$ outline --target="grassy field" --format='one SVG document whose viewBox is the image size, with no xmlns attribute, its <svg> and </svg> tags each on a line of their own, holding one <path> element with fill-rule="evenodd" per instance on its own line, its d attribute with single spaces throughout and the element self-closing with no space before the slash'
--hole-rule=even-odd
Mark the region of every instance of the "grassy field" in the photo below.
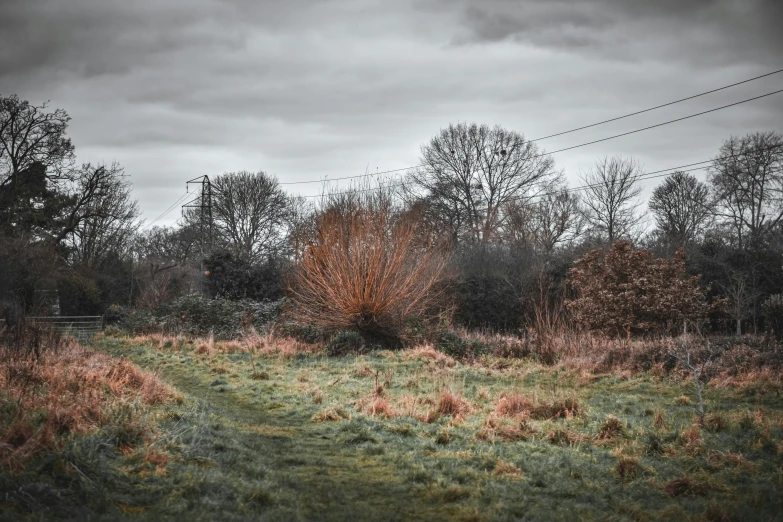
<svg viewBox="0 0 783 522">
<path fill-rule="evenodd" d="M 252 355 L 232 345 L 200 347 L 187 342 L 143 342 L 126 338 L 105 337 L 95 343 L 100 352 L 126 357 L 144 369 L 153 370 L 180 392 L 184 400 L 140 409 L 150 432 L 119 446 L 110 426 L 70 440 L 57 452 L 31 461 L 24 472 L 0 475 L 0 506 L 4 518 L 108 520 L 124 516 L 135 519 L 240 520 L 765 520 L 783 520 L 783 406 L 780 379 L 759 379 L 722 388 L 710 387 L 705 394 L 709 413 L 701 425 L 694 406 L 694 386 L 686 380 L 663 376 L 598 374 L 516 359 L 489 358 L 466 366 L 430 349 L 373 352 L 367 355 L 330 358 L 318 353 Z"/>
</svg>

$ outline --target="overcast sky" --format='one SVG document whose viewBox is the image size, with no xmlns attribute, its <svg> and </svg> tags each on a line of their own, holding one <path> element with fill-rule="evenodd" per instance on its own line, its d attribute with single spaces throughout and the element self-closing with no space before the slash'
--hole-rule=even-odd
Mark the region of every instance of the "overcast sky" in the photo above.
<svg viewBox="0 0 783 522">
<path fill-rule="evenodd" d="M 783 1 L 777 0 L 578 0 L 410 0 L 348 1 L 166 0 L 1 0 L 0 5 L 0 95 L 18 94 L 21 98 L 65 109 L 73 117 L 69 131 L 80 161 L 119 162 L 130 176 L 146 220 L 150 222 L 184 193 L 186 179 L 237 170 L 264 170 L 287 182 L 339 177 L 416 165 L 421 145 L 449 123 L 462 121 L 502 125 L 532 139 L 665 102 L 783 68 Z M 725 138 L 759 130 L 783 130 L 783 93 L 676 124 L 553 155 L 573 186 L 579 184 L 579 175 L 603 155 L 633 156 L 651 171 L 712 158 Z M 555 150 L 723 105 L 783 88 L 783 73 L 644 115 L 539 142 L 545 150 Z M 318 194 L 320 184 L 287 186 L 302 194 Z M 180 216 L 177 209 L 158 223 L 169 224 Z M 659 180 L 647 181 L 647 191 Z"/>
</svg>

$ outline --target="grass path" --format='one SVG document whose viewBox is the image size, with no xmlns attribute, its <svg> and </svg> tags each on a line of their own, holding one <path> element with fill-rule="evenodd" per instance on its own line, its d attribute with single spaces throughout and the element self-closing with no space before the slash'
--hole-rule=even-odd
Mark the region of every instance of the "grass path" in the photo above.
<svg viewBox="0 0 783 522">
<path fill-rule="evenodd" d="M 159 365 L 155 357 L 141 357 L 137 355 L 130 357 L 141 366 L 156 369 L 169 382 L 188 397 L 188 403 L 197 405 L 198 416 L 208 421 L 208 427 L 202 426 L 200 436 L 210 441 L 197 444 L 201 451 L 208 454 L 223 482 L 222 494 L 230 484 L 242 491 L 242 483 L 264 481 L 263 486 L 245 495 L 245 506 L 224 506 L 229 511 L 236 511 L 237 516 L 253 518 L 320 520 L 452 520 L 457 511 L 428 503 L 405 483 L 396 466 L 383 462 L 356 447 L 360 444 L 349 431 L 347 436 L 333 425 L 310 422 L 310 415 L 292 411 L 275 402 L 262 401 L 236 390 L 213 384 L 217 379 L 203 367 L 188 365 Z M 128 355 L 121 347 L 104 345 L 104 349 L 116 355 Z M 224 500 L 218 497 L 215 502 L 222 505 Z M 230 515 L 222 509 L 221 516 Z"/>
<path fill-rule="evenodd" d="M 274 356 L 252 359 L 247 353 L 196 354 L 193 345 L 158 346 L 105 337 L 95 347 L 155 371 L 183 394 L 184 402 L 153 408 L 147 415 L 156 428 L 154 437 L 125 455 L 115 450 L 118 434 L 105 429 L 89 437 L 75 439 L 57 455 L 40 461 L 23 476 L 0 477 L 0 495 L 10 495 L 34 513 L 31 519 L 146 520 L 783 520 L 783 403 L 780 381 L 753 381 L 740 388 L 708 389 L 707 400 L 712 414 L 704 427 L 694 426 L 695 410 L 687 401 L 693 386 L 669 377 L 594 375 L 517 360 L 493 360 L 475 367 L 385 351 L 341 359 L 306 353 L 289 359 Z M 514 395 L 530 401 L 527 417 L 504 413 L 501 402 Z M 551 417 L 549 412 L 573 404 L 573 415 Z M 332 422 L 312 422 L 315 415 L 333 418 Z"/>
</svg>

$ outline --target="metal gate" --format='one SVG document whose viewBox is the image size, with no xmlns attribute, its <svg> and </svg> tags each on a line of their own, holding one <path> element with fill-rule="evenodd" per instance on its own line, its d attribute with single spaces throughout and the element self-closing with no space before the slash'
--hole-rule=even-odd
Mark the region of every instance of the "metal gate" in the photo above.
<svg viewBox="0 0 783 522">
<path fill-rule="evenodd" d="M 59 333 L 73 337 L 81 342 L 85 342 L 90 340 L 94 334 L 102 331 L 103 321 L 102 316 L 37 316 L 25 318 L 30 324 L 35 325 L 43 329 L 55 331 Z"/>
</svg>

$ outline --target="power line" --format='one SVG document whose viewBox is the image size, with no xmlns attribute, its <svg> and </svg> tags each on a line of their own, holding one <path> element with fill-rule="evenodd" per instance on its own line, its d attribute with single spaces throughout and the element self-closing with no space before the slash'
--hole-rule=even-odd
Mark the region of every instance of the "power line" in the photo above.
<svg viewBox="0 0 783 522">
<path fill-rule="evenodd" d="M 684 98 L 652 107 L 605 120 L 595 123 L 556 133 L 531 140 L 529 141 L 539 141 L 589 128 L 634 116 L 662 108 L 693 99 L 753 81 L 766 77 L 781 73 L 783 69 L 775 71 L 758 76 L 728 85 Z"/>
<path fill-rule="evenodd" d="M 530 158 L 540 157 L 578 148 L 585 146 L 610 140 L 659 127 L 721 110 L 783 92 L 783 88 L 769 93 L 683 117 L 600 139 L 536 155 Z M 677 100 L 603 121 L 535 139 L 529 142 L 541 141 L 549 138 L 574 132 L 658 109 L 753 81 L 782 72 L 783 68 L 769 73 Z M 373 173 L 329 179 L 313 180 L 278 183 L 282 185 L 290 185 L 320 183 L 388 174 L 404 171 L 424 166 L 424 163 L 412 166 L 387 170 Z M 167 215 L 188 193 L 181 195 L 175 203 L 144 228 L 149 228 L 155 223 Z M 304 196 L 306 198 L 323 197 L 324 195 Z M 357 192 L 363 192 L 377 189 L 364 189 Z M 326 195 L 339 195 L 344 193 L 332 193 Z"/>
<path fill-rule="evenodd" d="M 767 97 L 783 92 L 783 89 L 775 91 L 729 104 L 656 124 L 599 139 L 560 149 L 531 156 L 531 159 L 574 149 L 597 143 L 606 141 L 660 127 L 707 114 Z M 280 183 L 280 185 L 288 185 L 321 183 L 331 181 L 362 178 L 370 176 L 375 176 L 409 170 L 415 168 L 427 166 L 425 164 L 418 164 L 412 166 L 366 174 L 329 179 L 314 180 Z M 587 126 L 582 128 L 590 127 L 643 112 L 649 111 L 654 109 L 646 109 L 646 110 Z M 559 134 L 565 134 L 580 129 L 573 129 Z M 534 140 L 529 140 L 530 142 L 545 139 L 545 137 Z M 777 71 L 774 73 L 769 73 L 767 76 L 781 71 Z M 744 83 L 752 80 L 746 80 Z M 678 102 L 672 102 L 668 105 Z"/>
<path fill-rule="evenodd" d="M 144 229 L 148 229 L 155 223 L 164 217 L 175 208 L 177 204 L 185 198 L 189 194 L 186 192 L 179 197 L 173 204 L 154 220 L 144 227 Z"/>
<path fill-rule="evenodd" d="M 619 134 L 569 147 L 563 148 L 540 155 L 548 155 L 573 149 L 605 141 L 652 129 L 692 118 L 721 110 L 738 105 L 763 98 L 783 92 L 783 89 L 772 92 L 751 98 L 719 107 L 664 122 Z"/>
<path fill-rule="evenodd" d="M 697 165 L 715 163 L 717 159 L 710 159 L 655 171 L 649 172 L 637 178 L 637 182 L 661 177 L 674 173 L 671 171 L 676 171 Z M 357 193 L 370 192 L 380 190 L 384 188 L 391 188 L 403 186 L 405 183 L 397 183 L 379 187 L 375 187 L 323 194 L 312 196 L 302 196 L 306 198 L 315 198 Z M 735 157 L 758 153 L 783 147 L 783 145 L 774 145 L 764 148 L 750 151 L 734 156 Z M 599 186 L 601 184 L 594 184 L 562 189 L 568 192 Z M 704 166 L 688 170 L 682 170 L 686 172 L 705 169 L 712 165 L 704 165 Z M 520 196 L 510 200 L 529 199 L 536 196 Z M 544 191 L 536 195 L 542 195 L 555 194 L 558 192 L 548 192 Z"/>
<path fill-rule="evenodd" d="M 684 172 L 690 172 L 707 169 L 718 159 L 709 159 L 701 161 L 658 170 L 646 173 L 636 178 L 636 181 L 645 181 L 650 179 L 654 179 L 670 175 L 677 171 Z M 532 196 L 518 196 L 509 200 L 514 201 L 524 199 L 531 199 L 538 196 L 554 195 L 564 191 L 568 193 L 595 187 L 600 185 L 600 183 L 571 187 L 565 187 L 557 191 L 544 191 Z M 302 196 L 306 198 L 323 197 L 376 191 L 384 188 L 390 188 L 404 186 L 402 182 L 381 187 L 376 187 L 323 194 L 312 196 Z M 187 192 L 181 196 L 162 214 L 145 227 L 146 229 L 170 212 L 188 193 Z M 783 147 L 783 145 L 774 145 L 762 149 L 754 150 L 734 156 L 734 157 L 763 152 Z M 196 197 L 185 205 L 199 201 L 200 197 Z M 691 169 L 683 170 L 689 167 L 696 167 Z M 703 165 L 699 167 L 695 166 Z"/>
</svg>

